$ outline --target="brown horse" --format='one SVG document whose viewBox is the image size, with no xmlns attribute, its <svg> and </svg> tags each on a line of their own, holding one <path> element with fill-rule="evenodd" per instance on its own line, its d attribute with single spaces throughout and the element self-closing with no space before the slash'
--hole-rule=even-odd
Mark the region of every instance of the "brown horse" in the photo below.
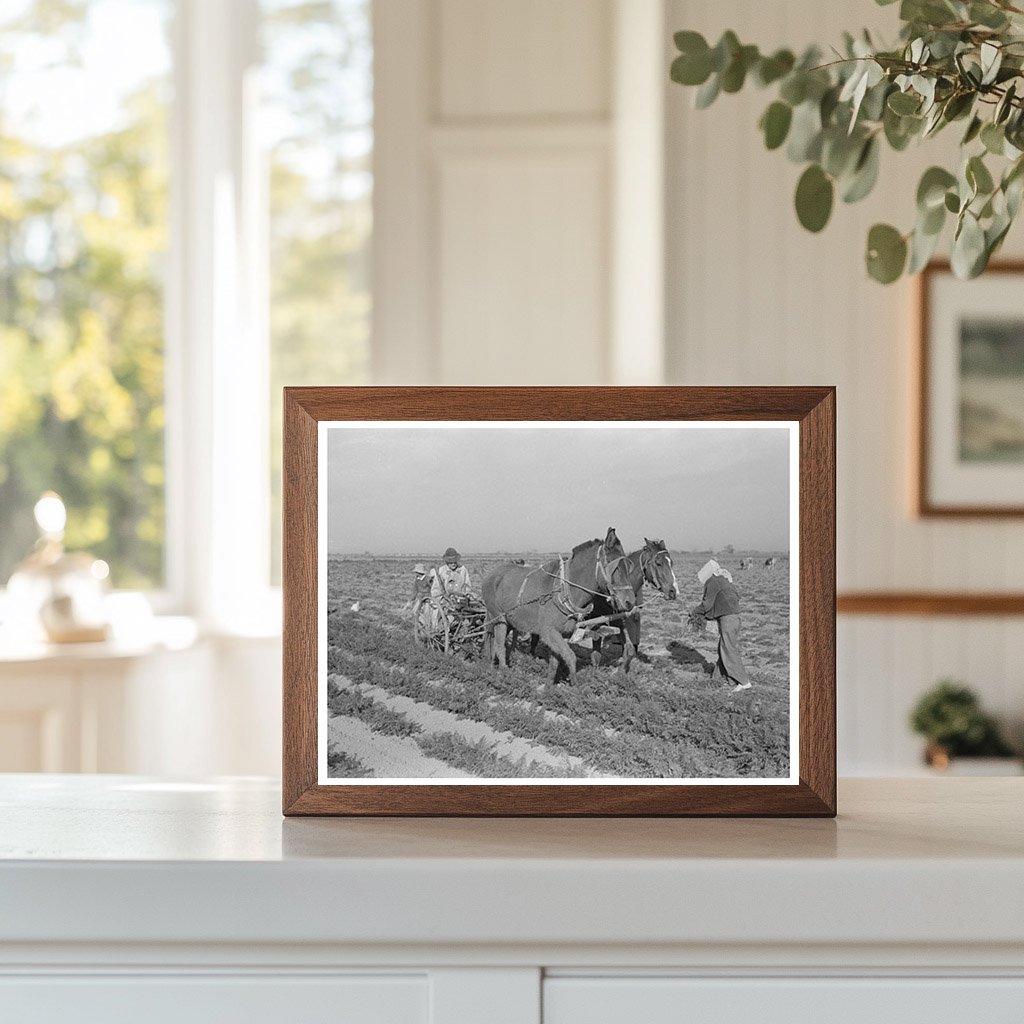
<svg viewBox="0 0 1024 1024">
<path fill-rule="evenodd" d="M 596 597 L 608 597 L 616 611 L 627 612 L 633 608 L 636 594 L 628 577 L 624 550 L 613 528 L 609 528 L 604 540 L 596 539 L 576 546 L 569 558 L 553 560 L 533 568 L 512 563 L 503 564 L 491 572 L 482 582 L 482 595 L 487 608 L 489 623 L 489 652 L 502 668 L 506 666 L 506 639 L 509 631 L 540 636 L 551 652 L 555 683 L 567 672 L 571 682 L 576 682 L 576 657 L 565 638 L 572 635 L 581 619 L 588 618 Z"/>
<path fill-rule="evenodd" d="M 639 655 L 640 639 L 640 619 L 643 600 L 643 588 L 646 583 L 658 590 L 667 600 L 675 600 L 678 594 L 678 583 L 675 576 L 670 554 L 663 540 L 651 540 L 644 537 L 644 547 L 628 554 L 626 560 L 630 582 L 634 590 L 634 614 L 621 620 L 618 625 L 623 648 L 623 668 L 627 673 L 634 656 Z M 594 615 L 610 615 L 615 611 L 606 599 L 596 597 L 593 608 Z M 599 655 L 601 648 L 601 640 L 595 640 L 594 649 Z"/>
</svg>

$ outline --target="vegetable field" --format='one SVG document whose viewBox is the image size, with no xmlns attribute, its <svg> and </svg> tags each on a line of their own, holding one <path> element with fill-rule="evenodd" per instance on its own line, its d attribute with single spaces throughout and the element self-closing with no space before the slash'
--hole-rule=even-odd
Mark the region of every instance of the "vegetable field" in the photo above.
<svg viewBox="0 0 1024 1024">
<path fill-rule="evenodd" d="M 412 565 L 425 557 L 331 556 L 328 573 L 328 769 L 330 777 L 431 778 L 603 778 L 781 778 L 789 775 L 789 559 L 781 556 L 775 569 L 762 566 L 767 553 L 758 554 L 750 571 L 737 569 L 742 552 L 721 561 L 732 571 L 743 602 L 742 650 L 754 687 L 739 694 L 709 678 L 718 651 L 715 625 L 700 635 L 687 631 L 686 613 L 702 596 L 694 575 L 709 554 L 672 552 L 681 598 L 672 602 L 645 588 L 639 658 L 626 674 L 619 666 L 618 640 L 604 640 L 600 666 L 592 666 L 589 646 L 575 645 L 580 668 L 577 684 L 552 684 L 544 646 L 531 656 L 525 639 L 513 653 L 510 668 L 503 671 L 476 660 L 426 650 L 413 640 L 410 613 L 402 607 L 410 595 Z M 485 574 L 511 554 L 466 556 L 476 593 Z M 542 553 L 523 553 L 531 564 L 552 556 Z"/>
</svg>

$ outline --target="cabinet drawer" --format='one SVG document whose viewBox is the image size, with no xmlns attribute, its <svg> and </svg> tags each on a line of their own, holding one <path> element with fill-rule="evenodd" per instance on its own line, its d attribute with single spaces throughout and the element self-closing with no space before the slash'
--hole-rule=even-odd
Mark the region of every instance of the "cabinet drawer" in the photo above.
<svg viewBox="0 0 1024 1024">
<path fill-rule="evenodd" d="M 544 985 L 544 1024 L 725 1024 L 754 1019 L 760 1024 L 793 1024 L 794 1020 L 827 1024 L 961 1024 L 972 1019 L 990 1024 L 1020 1024 L 1024 1017 L 1024 979 L 974 978 L 952 979 L 897 979 L 799 978 L 790 979 L 608 978 L 552 977 Z"/>
<path fill-rule="evenodd" d="M 0 1020 L 29 1024 L 51 1024 L 63 1020 L 79 1024 L 116 1024 L 138 1020 L 150 1024 L 314 1024 L 428 1024 L 428 984 L 425 976 L 234 976 L 184 975 L 169 976 L 103 975 L 91 977 L 40 976 L 0 978 Z"/>
</svg>

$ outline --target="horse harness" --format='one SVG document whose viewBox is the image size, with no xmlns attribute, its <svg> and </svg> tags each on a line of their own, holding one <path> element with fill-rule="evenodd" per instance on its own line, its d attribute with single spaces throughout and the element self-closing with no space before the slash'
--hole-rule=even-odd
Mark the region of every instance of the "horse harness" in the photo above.
<svg viewBox="0 0 1024 1024">
<path fill-rule="evenodd" d="M 527 573 L 520 586 L 515 606 L 510 611 L 531 603 L 540 603 L 547 600 L 553 600 L 558 610 L 568 617 L 581 622 L 586 616 L 590 608 L 577 606 L 571 597 L 571 587 L 576 587 L 596 597 L 611 597 L 612 584 L 611 577 L 617 567 L 627 556 L 619 556 L 609 563 L 599 558 L 595 568 L 595 587 L 599 585 L 603 573 L 608 589 L 607 593 L 595 589 L 591 589 L 580 583 L 570 583 L 566 575 L 566 558 L 559 554 L 559 569 L 557 575 L 540 566 Z M 551 593 L 541 595 L 528 601 L 523 601 L 523 595 L 528 581 L 536 572 L 541 572 L 545 575 L 558 581 L 558 588 Z"/>
</svg>

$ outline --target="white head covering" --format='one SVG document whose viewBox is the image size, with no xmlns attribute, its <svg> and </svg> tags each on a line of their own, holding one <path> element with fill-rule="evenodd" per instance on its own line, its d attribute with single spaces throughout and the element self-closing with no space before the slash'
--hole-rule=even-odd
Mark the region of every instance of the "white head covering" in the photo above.
<svg viewBox="0 0 1024 1024">
<path fill-rule="evenodd" d="M 705 585 L 711 576 L 720 576 L 732 583 L 732 577 L 729 571 L 721 567 L 716 560 L 711 559 L 697 572 L 697 578 L 701 585 Z"/>
</svg>

